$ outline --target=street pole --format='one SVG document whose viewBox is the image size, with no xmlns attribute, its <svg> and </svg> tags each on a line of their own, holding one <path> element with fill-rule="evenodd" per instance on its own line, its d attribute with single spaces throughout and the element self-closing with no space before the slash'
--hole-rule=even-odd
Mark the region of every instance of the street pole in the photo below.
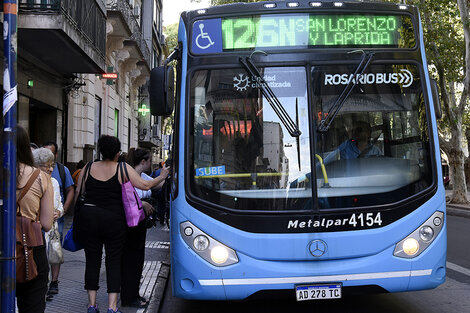
<svg viewBox="0 0 470 313">
<path fill-rule="evenodd" d="M 4 67 L 3 86 L 4 90 L 3 105 L 4 130 L 3 147 L 3 169 L 4 173 L 2 219 L 1 287 L 1 312 L 15 313 L 16 264 L 15 262 L 16 232 L 16 119 L 17 89 L 16 78 L 17 26 L 17 13 L 18 11 L 17 0 L 3 0 L 3 7 L 4 18 L 3 25 L 4 57 Z"/>
</svg>

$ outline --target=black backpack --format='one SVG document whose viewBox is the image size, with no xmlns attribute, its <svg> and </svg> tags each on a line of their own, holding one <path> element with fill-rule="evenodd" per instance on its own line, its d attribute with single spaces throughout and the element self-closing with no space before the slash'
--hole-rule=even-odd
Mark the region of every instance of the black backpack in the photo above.
<svg viewBox="0 0 470 313">
<path fill-rule="evenodd" d="M 61 185 L 63 197 L 64 197 L 63 202 L 65 202 L 66 193 L 65 182 L 66 178 L 65 177 L 65 171 L 64 167 L 65 167 L 62 163 L 56 162 L 60 177 L 62 183 Z"/>
</svg>

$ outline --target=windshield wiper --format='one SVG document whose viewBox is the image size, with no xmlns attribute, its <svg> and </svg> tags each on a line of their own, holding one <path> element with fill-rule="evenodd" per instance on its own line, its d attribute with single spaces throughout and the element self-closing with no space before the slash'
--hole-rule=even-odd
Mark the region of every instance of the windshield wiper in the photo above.
<svg viewBox="0 0 470 313">
<path fill-rule="evenodd" d="M 356 50 L 349 53 L 362 52 L 363 54 L 360 61 L 351 78 L 333 105 L 330 109 L 327 114 L 320 122 L 318 126 L 318 132 L 327 132 L 330 126 L 341 109 L 343 105 L 358 82 L 360 78 L 369 65 L 374 55 L 374 52 L 367 53 L 361 50 Z"/>
<path fill-rule="evenodd" d="M 298 161 L 299 171 L 301 171 L 301 162 L 300 145 L 300 139 L 299 135 L 296 139 L 297 151 L 297 155 Z M 298 99 L 296 96 L 296 124 L 299 125 L 299 121 L 298 104 Z"/>
<path fill-rule="evenodd" d="M 249 74 L 257 79 L 259 88 L 261 89 L 262 93 L 291 136 L 294 137 L 299 137 L 301 134 L 301 132 L 297 125 L 288 114 L 272 90 L 264 79 L 255 65 L 251 59 L 251 55 L 256 52 L 266 53 L 262 51 L 255 51 L 248 57 L 242 58 L 241 56 L 238 61 L 242 64 Z"/>
</svg>

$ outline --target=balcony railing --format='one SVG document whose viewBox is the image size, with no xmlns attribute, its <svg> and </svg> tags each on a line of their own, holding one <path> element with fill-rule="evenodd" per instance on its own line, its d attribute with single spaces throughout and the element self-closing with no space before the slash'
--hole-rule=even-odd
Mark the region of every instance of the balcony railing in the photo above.
<svg viewBox="0 0 470 313">
<path fill-rule="evenodd" d="M 19 13 L 42 14 L 63 14 L 68 20 L 83 37 L 87 41 L 96 48 L 96 49 L 104 59 L 106 51 L 106 17 L 99 7 L 95 0 L 19 0 Z"/>
<path fill-rule="evenodd" d="M 19 7 L 20 11 L 28 10 L 29 11 L 39 11 L 43 13 L 47 11 L 53 12 L 57 12 L 59 10 L 60 6 L 60 0 L 20 0 L 19 3 Z"/>
<path fill-rule="evenodd" d="M 118 11 L 122 16 L 129 27 L 132 34 L 130 39 L 136 42 L 141 51 L 143 58 L 150 67 L 151 65 L 150 59 L 151 54 L 147 44 L 143 37 L 141 28 L 132 9 L 129 4 L 127 0 L 107 0 L 106 7 L 108 11 Z"/>
</svg>

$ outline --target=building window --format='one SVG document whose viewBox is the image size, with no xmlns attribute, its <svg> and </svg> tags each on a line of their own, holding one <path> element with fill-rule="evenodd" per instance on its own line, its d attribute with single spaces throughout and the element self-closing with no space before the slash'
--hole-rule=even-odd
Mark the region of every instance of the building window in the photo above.
<svg viewBox="0 0 470 313">
<path fill-rule="evenodd" d="M 159 33 L 161 31 L 160 22 L 160 11 L 161 11 L 158 5 L 158 1 L 155 0 L 153 4 L 153 22 L 156 29 Z"/>
<path fill-rule="evenodd" d="M 114 131 L 114 135 L 115 137 L 119 138 L 119 110 L 117 109 L 115 109 L 115 120 Z"/>
<path fill-rule="evenodd" d="M 155 24 L 156 26 L 157 18 L 157 1 L 155 0 L 153 2 L 153 21 Z"/>
<path fill-rule="evenodd" d="M 128 119 L 128 149 L 130 149 L 131 145 L 131 119 Z"/>
<path fill-rule="evenodd" d="M 95 147 L 98 141 L 98 140 L 101 135 L 101 129 L 102 123 L 101 125 L 102 115 L 101 116 L 102 108 L 102 99 L 97 96 L 95 96 L 95 104 L 94 131 L 94 137 Z"/>
<path fill-rule="evenodd" d="M 120 95 L 120 90 L 119 85 L 120 87 L 120 81 L 119 76 L 118 78 L 114 80 L 114 88 L 117 95 Z"/>
<path fill-rule="evenodd" d="M 152 52 L 152 56 L 153 62 L 152 66 L 153 68 L 158 66 L 158 57 L 155 47 L 153 47 Z"/>
<path fill-rule="evenodd" d="M 140 27 L 141 23 L 141 6 L 137 4 L 134 7 L 133 12 L 134 16 L 137 21 Z"/>
</svg>

